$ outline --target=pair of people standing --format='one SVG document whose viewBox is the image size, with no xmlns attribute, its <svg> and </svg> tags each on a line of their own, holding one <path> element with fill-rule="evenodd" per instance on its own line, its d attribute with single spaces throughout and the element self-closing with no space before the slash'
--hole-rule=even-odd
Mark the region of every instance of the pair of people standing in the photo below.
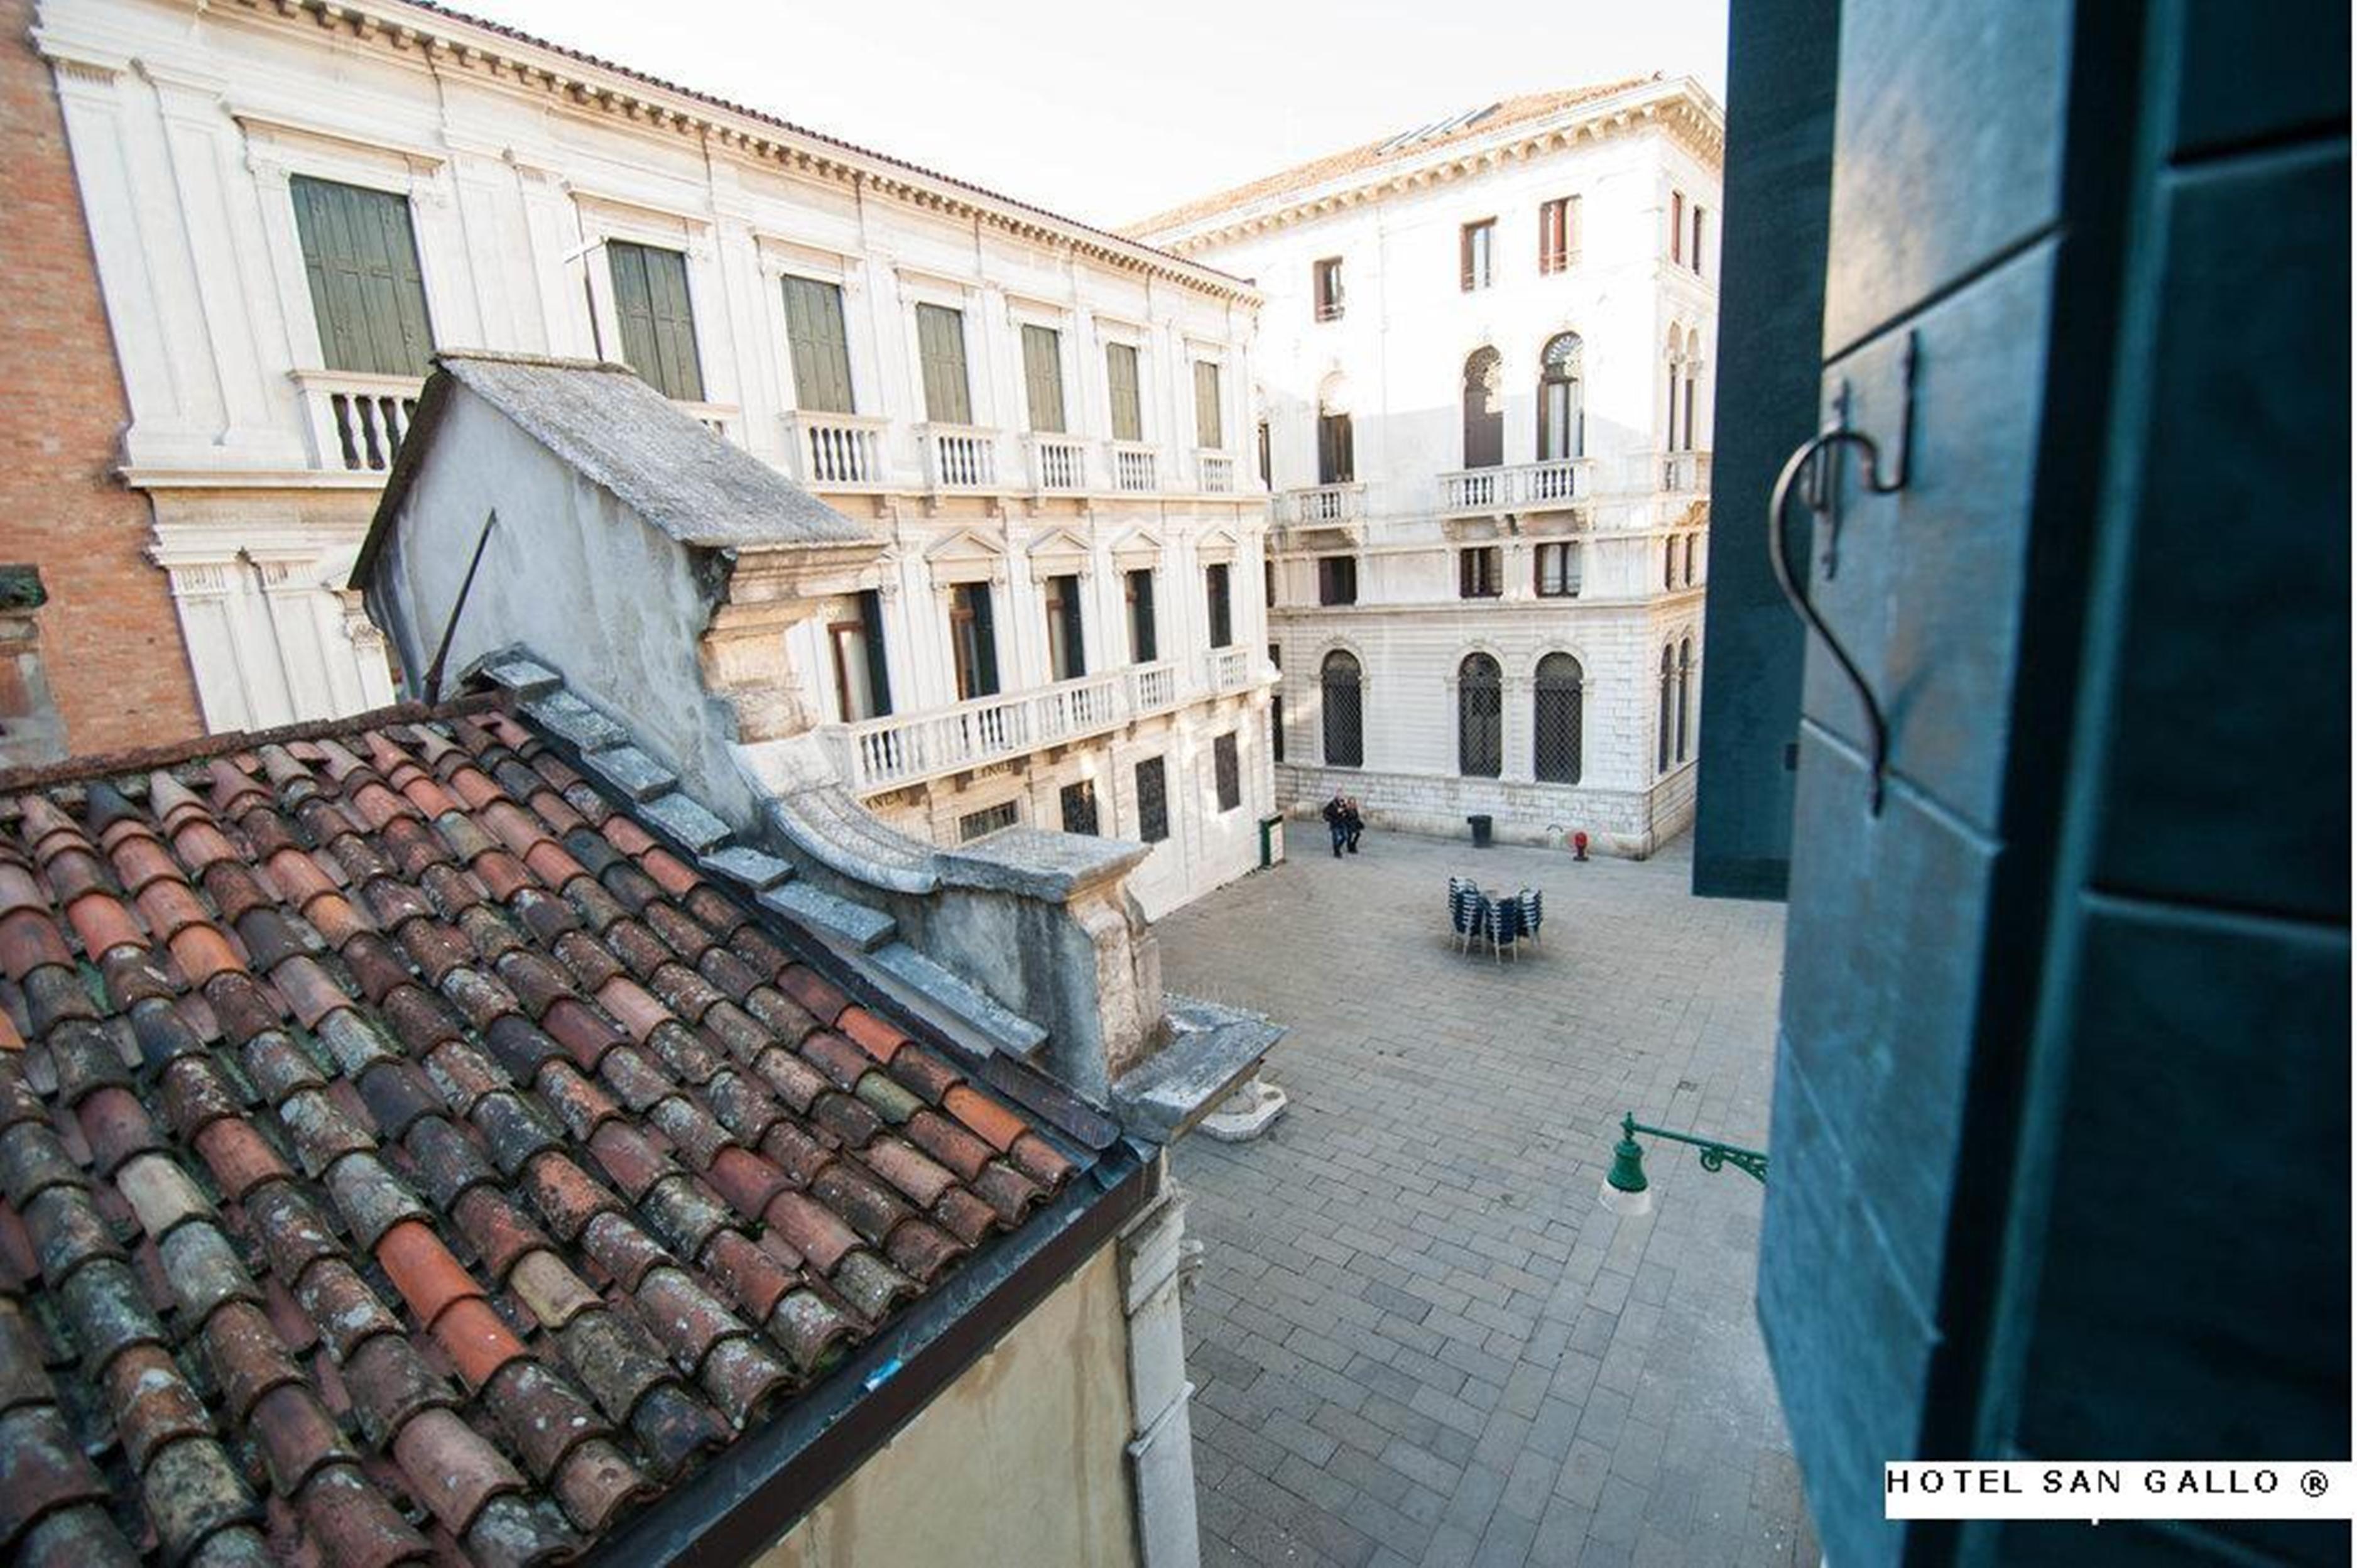
<svg viewBox="0 0 2357 1568">
<path fill-rule="evenodd" d="M 1364 823 L 1356 800 L 1339 791 L 1324 808 L 1322 814 L 1331 835 L 1333 855 L 1340 857 L 1347 848 L 1352 854 L 1357 853 Z"/>
</svg>

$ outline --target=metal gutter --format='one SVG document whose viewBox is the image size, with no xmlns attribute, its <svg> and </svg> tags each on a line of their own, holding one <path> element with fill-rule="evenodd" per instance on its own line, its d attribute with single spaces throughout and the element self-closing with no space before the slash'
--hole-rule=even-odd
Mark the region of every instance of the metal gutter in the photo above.
<svg viewBox="0 0 2357 1568">
<path fill-rule="evenodd" d="M 646 1512 L 604 1537 L 582 1561 L 595 1568 L 675 1564 L 691 1568 L 744 1563 L 772 1545 L 963 1374 L 1147 1205 L 1158 1188 L 1157 1164 L 1144 1161 L 1126 1141 L 1116 1145 L 1054 1202 L 990 1245 L 767 1426 L 745 1435 Z"/>
</svg>

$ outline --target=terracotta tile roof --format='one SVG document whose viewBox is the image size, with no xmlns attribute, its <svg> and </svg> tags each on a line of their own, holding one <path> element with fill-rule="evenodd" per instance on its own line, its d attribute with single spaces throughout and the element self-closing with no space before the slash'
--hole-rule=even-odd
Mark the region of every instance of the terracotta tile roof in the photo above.
<svg viewBox="0 0 2357 1568">
<path fill-rule="evenodd" d="M 1583 103 L 1614 95 L 1660 80 L 1659 73 L 1554 91 L 1509 97 L 1464 124 L 1430 136 L 1392 134 L 1305 162 L 1122 226 L 1121 233 L 1140 238 L 1191 224 L 1196 220 L 1391 163 L 1413 161 L 1443 147 L 1492 134 L 1515 124 L 1544 119 Z"/>
<path fill-rule="evenodd" d="M 506 713 L 469 706 L 128 773 L 49 780 L 0 803 L 0 1556 L 30 1563 L 315 1562 L 358 1568 L 431 1557 L 523 1564 L 575 1552 L 785 1406 L 996 1234 L 1018 1228 L 1077 1168 L 1046 1128 L 975 1085 L 942 1052 L 837 988 L 786 929 L 771 929 L 584 780 Z"/>
</svg>

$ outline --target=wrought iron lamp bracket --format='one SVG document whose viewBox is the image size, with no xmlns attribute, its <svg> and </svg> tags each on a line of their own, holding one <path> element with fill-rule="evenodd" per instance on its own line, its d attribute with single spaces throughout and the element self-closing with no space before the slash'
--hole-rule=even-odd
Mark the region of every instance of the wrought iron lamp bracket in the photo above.
<svg viewBox="0 0 2357 1568">
<path fill-rule="evenodd" d="M 1882 805 L 1888 757 L 1888 729 L 1884 711 L 1857 663 L 1792 574 L 1786 546 L 1790 503 L 1796 496 L 1821 524 L 1823 568 L 1828 581 L 1837 575 L 1844 455 L 1855 452 L 1860 481 L 1870 494 L 1886 495 L 1904 490 L 1909 481 L 1918 364 L 1918 337 L 1910 330 L 1902 355 L 1902 392 L 1900 428 L 1890 446 L 1890 465 L 1886 474 L 1882 446 L 1872 436 L 1849 425 L 1850 389 L 1846 379 L 1838 382 L 1828 425 L 1794 452 L 1783 467 L 1772 492 L 1770 511 L 1770 553 L 1774 579 L 1794 611 L 1821 641 L 1857 695 L 1866 717 L 1869 815 L 1878 816 Z"/>
<path fill-rule="evenodd" d="M 1701 1168 L 1715 1173 L 1730 1165 L 1765 1185 L 1770 1156 L 1767 1152 L 1634 1122 L 1632 1114 L 1625 1114 L 1622 1122 L 1622 1144 L 1633 1150 L 1636 1134 L 1642 1133 L 1696 1147 Z M 1637 1178 L 1637 1187 L 1643 1187 L 1641 1174 Z"/>
</svg>

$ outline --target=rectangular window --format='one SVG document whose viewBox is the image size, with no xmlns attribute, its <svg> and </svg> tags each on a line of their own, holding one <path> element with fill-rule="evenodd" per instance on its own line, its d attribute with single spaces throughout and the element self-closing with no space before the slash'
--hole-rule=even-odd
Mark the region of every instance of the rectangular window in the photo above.
<svg viewBox="0 0 2357 1568">
<path fill-rule="evenodd" d="M 1313 294 L 1315 304 L 1315 318 L 1321 322 L 1335 320 L 1342 316 L 1344 307 L 1341 258 L 1327 258 L 1313 263 Z"/>
<path fill-rule="evenodd" d="M 1465 548 L 1459 552 L 1460 597 L 1469 598 L 1497 596 L 1501 593 L 1501 548 L 1498 546 Z"/>
<path fill-rule="evenodd" d="M 1539 271 L 1544 274 L 1558 274 L 1566 270 L 1577 251 L 1577 232 L 1578 199 L 1571 196 L 1544 202 L 1540 209 Z"/>
<path fill-rule="evenodd" d="M 782 280 L 796 407 L 803 412 L 856 413 L 841 288 L 836 285 L 788 275 Z"/>
<path fill-rule="evenodd" d="M 1577 542 L 1539 543 L 1534 552 L 1534 592 L 1541 597 L 1574 597 L 1580 591 L 1581 565 Z"/>
<path fill-rule="evenodd" d="M 1704 252 L 1705 211 L 1697 203 L 1692 209 L 1689 263 L 1694 273 L 1699 277 L 1704 272 Z"/>
<path fill-rule="evenodd" d="M 1155 604 L 1155 573 L 1149 568 L 1130 571 L 1125 574 L 1125 587 L 1129 626 L 1130 645 L 1133 661 L 1138 663 L 1151 663 L 1157 659 L 1157 622 Z"/>
<path fill-rule="evenodd" d="M 1351 416 L 1346 413 L 1320 413 L 1318 424 L 1318 453 L 1319 484 L 1326 485 L 1350 482 L 1353 479 L 1354 457 Z"/>
<path fill-rule="evenodd" d="M 679 252 L 611 240 L 607 244 L 623 359 L 640 377 L 670 399 L 694 403 L 705 401 L 684 255 Z"/>
<path fill-rule="evenodd" d="M 1143 440 L 1138 349 L 1131 344 L 1109 343 L 1106 347 L 1108 390 L 1114 439 L 1133 442 Z"/>
<path fill-rule="evenodd" d="M 878 593 L 869 590 L 858 594 L 853 601 L 854 612 L 849 618 L 831 621 L 828 628 L 841 716 L 847 723 L 890 714 L 892 708 Z"/>
<path fill-rule="evenodd" d="M 1206 571 L 1206 589 L 1210 646 L 1215 649 L 1225 648 L 1232 643 L 1231 588 L 1231 568 L 1226 563 L 1211 564 Z"/>
<path fill-rule="evenodd" d="M 950 613 L 953 662 L 958 696 L 961 701 L 996 694 L 999 688 L 990 586 L 986 584 L 959 585 L 952 590 Z"/>
<path fill-rule="evenodd" d="M 1318 601 L 1321 606 L 1346 606 L 1357 603 L 1355 556 L 1321 556 L 1317 561 Z"/>
<path fill-rule="evenodd" d="M 1265 488 L 1273 487 L 1270 424 L 1265 418 L 1257 423 L 1256 437 L 1259 476 Z"/>
<path fill-rule="evenodd" d="M 963 311 L 949 307 L 920 303 L 915 309 L 926 419 L 939 424 L 971 425 L 972 420 Z"/>
<path fill-rule="evenodd" d="M 297 176 L 290 183 L 299 241 L 319 334 L 322 362 L 328 369 L 363 373 L 421 376 L 427 372 L 433 343 L 408 201 L 393 194 Z"/>
<path fill-rule="evenodd" d="M 1062 787 L 1060 792 L 1060 815 L 1062 831 L 1069 833 L 1096 836 L 1100 832 L 1096 798 L 1092 780 L 1082 779 Z"/>
<path fill-rule="evenodd" d="M 1011 800 L 962 816 L 959 821 L 960 843 L 970 842 L 985 834 L 1015 826 L 1019 820 L 1019 802 Z"/>
<path fill-rule="evenodd" d="M 1021 334 L 1029 427 L 1034 433 L 1062 434 L 1067 431 L 1061 368 L 1060 334 L 1052 328 L 1025 323 Z"/>
<path fill-rule="evenodd" d="M 1270 717 L 1273 760 L 1282 765 L 1286 757 L 1285 718 L 1282 680 L 1272 689 L 1270 698 Z M 1267 649 L 1271 667 L 1282 671 L 1281 645 L 1270 644 Z"/>
<path fill-rule="evenodd" d="M 1673 191 L 1670 221 L 1670 253 L 1673 263 L 1682 263 L 1684 259 L 1684 241 L 1685 199 L 1682 191 Z"/>
<path fill-rule="evenodd" d="M 1085 674 L 1080 578 L 1070 575 L 1048 577 L 1045 584 L 1051 679 L 1057 681 L 1075 680 Z"/>
<path fill-rule="evenodd" d="M 1221 399 L 1220 366 L 1213 361 L 1197 360 L 1193 365 L 1197 444 L 1201 449 L 1222 450 L 1225 446 Z"/>
<path fill-rule="evenodd" d="M 1469 292 L 1488 288 L 1492 281 L 1491 252 L 1495 224 L 1492 219 L 1464 225 L 1460 231 L 1460 285 L 1464 291 Z"/>
<path fill-rule="evenodd" d="M 1168 832 L 1164 757 L 1157 757 L 1137 762 L 1134 771 L 1138 803 L 1140 840 L 1148 843 L 1158 843 L 1168 839 Z"/>
<path fill-rule="evenodd" d="M 1213 744 L 1214 779 L 1218 811 L 1223 813 L 1237 809 L 1241 803 L 1241 786 L 1237 736 L 1233 731 L 1215 736 Z"/>
</svg>

